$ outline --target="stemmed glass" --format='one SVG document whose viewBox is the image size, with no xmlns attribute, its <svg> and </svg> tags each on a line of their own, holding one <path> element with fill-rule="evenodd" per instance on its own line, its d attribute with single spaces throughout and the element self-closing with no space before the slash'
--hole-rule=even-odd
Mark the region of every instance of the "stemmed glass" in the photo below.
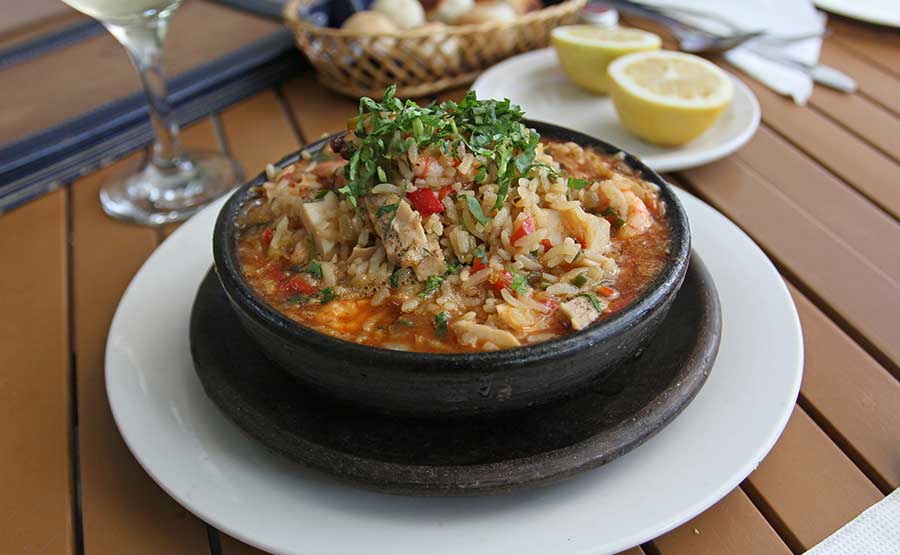
<svg viewBox="0 0 900 555">
<path fill-rule="evenodd" d="M 113 217 L 141 224 L 156 225 L 183 220 L 237 184 L 240 179 L 240 168 L 235 161 L 219 153 L 184 150 L 179 138 L 179 129 L 172 107 L 168 102 L 163 66 L 163 44 L 170 18 L 183 0 L 62 0 L 74 8 L 100 21 L 126 49 L 141 78 L 147 100 L 155 138 L 151 153 L 138 169 L 116 177 L 103 185 L 100 194 L 101 205 L 106 213 Z"/>
</svg>

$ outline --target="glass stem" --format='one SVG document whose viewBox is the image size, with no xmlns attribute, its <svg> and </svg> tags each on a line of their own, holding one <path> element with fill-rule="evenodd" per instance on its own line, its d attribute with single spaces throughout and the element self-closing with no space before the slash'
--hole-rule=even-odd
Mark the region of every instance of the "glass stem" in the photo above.
<svg viewBox="0 0 900 555">
<path fill-rule="evenodd" d="M 151 159 L 153 165 L 162 173 L 176 172 L 184 161 L 183 148 L 179 139 L 179 127 L 173 110 L 167 99 L 167 85 L 164 74 L 163 63 L 163 44 L 167 29 L 168 16 L 153 16 L 134 24 L 125 24 L 105 23 L 108 29 L 126 49 L 133 63 L 140 75 L 149 107 L 149 113 L 155 136 Z"/>
</svg>

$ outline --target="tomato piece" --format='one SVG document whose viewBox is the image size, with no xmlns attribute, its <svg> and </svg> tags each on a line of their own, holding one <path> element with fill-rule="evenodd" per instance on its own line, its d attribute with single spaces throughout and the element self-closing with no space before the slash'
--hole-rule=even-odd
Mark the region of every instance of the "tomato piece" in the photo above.
<svg viewBox="0 0 900 555">
<path fill-rule="evenodd" d="M 489 281 L 493 287 L 498 293 L 507 288 L 513 283 L 513 275 L 508 271 L 504 271 L 500 272 L 494 272 L 489 279 Z"/>
<path fill-rule="evenodd" d="M 602 294 L 602 295 L 606 297 L 610 297 L 616 294 L 616 293 L 615 289 L 605 286 L 602 285 L 598 287 L 598 292 Z"/>
<path fill-rule="evenodd" d="M 271 279 L 275 281 L 281 282 L 286 279 L 286 273 L 280 269 L 276 268 L 272 268 L 267 272 L 267 276 Z"/>
<path fill-rule="evenodd" d="M 476 272 L 486 267 L 485 263 L 483 262 L 481 258 L 475 258 L 472 263 L 471 266 L 473 272 Z"/>
<path fill-rule="evenodd" d="M 285 292 L 295 294 L 301 294 L 310 295 L 318 293 L 319 289 L 307 282 L 302 276 L 295 276 L 284 283 L 279 287 Z"/>
<path fill-rule="evenodd" d="M 261 242 L 266 249 L 271 243 L 274 233 L 271 228 L 266 228 L 263 232 L 261 236 Z"/>
<path fill-rule="evenodd" d="M 531 216 L 527 216 L 516 229 L 510 238 L 511 244 L 515 245 L 517 241 L 535 231 L 536 227 L 534 220 Z"/>
<path fill-rule="evenodd" d="M 442 213 L 445 209 L 445 207 L 433 190 L 425 188 L 410 192 L 406 196 L 413 208 L 425 217 L 435 213 Z"/>
<path fill-rule="evenodd" d="M 439 190 L 438 193 L 438 199 L 442 201 L 449 194 L 453 193 L 454 189 L 452 185 L 447 185 Z"/>
<path fill-rule="evenodd" d="M 553 247 L 552 242 L 547 238 L 541 240 L 540 244 L 546 249 L 544 250 L 548 250 Z"/>
</svg>

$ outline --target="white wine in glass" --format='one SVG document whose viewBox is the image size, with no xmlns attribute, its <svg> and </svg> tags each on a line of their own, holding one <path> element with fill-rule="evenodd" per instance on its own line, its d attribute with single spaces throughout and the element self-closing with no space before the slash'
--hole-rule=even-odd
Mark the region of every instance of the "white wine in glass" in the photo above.
<svg viewBox="0 0 900 555">
<path fill-rule="evenodd" d="M 163 46 L 169 19 L 183 0 L 62 0 L 72 7 L 100 21 L 126 49 L 141 78 L 148 104 L 155 140 L 150 155 L 140 166 L 103 184 L 100 195 L 101 205 L 107 214 L 120 219 L 148 225 L 157 225 L 183 220 L 237 184 L 241 178 L 239 166 L 235 161 L 219 153 L 185 150 L 179 139 L 179 128 L 172 108 L 168 101 L 162 60 Z"/>
</svg>

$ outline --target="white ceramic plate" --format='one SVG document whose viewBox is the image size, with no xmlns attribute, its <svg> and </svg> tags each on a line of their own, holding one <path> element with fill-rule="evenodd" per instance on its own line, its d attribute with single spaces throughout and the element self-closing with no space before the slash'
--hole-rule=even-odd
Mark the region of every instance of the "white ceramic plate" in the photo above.
<svg viewBox="0 0 900 555">
<path fill-rule="evenodd" d="M 715 279 L 723 311 L 723 335 L 717 361 L 705 387 L 677 419 L 643 446 L 609 464 L 552 486 L 489 497 L 465 498 L 420 498 L 383 495 L 355 488 L 272 454 L 231 424 L 206 397 L 191 365 L 187 323 L 197 287 L 211 265 L 211 232 L 221 201 L 206 209 L 179 228 L 146 262 L 124 294 L 109 332 L 106 357 L 106 382 L 110 405 L 121 434 L 139 462 L 158 484 L 190 511 L 225 532 L 259 548 L 282 554 L 482 554 L 553 555 L 613 553 L 660 535 L 703 511 L 738 485 L 766 455 L 787 422 L 798 393 L 802 368 L 802 339 L 797 313 L 781 277 L 758 247 L 732 223 L 693 196 L 681 193 L 693 229 L 694 245 Z"/>
<path fill-rule="evenodd" d="M 850 18 L 877 24 L 900 28 L 900 3 L 896 0 L 814 0 L 814 4 L 821 9 Z"/>
<path fill-rule="evenodd" d="M 760 108 L 755 96 L 738 78 L 732 76 L 734 84 L 734 98 L 713 127 L 695 140 L 681 147 L 662 147 L 645 142 L 625 129 L 620 123 L 614 107 L 608 96 L 595 96 L 577 87 L 568 80 L 559 65 L 554 50 L 547 48 L 512 57 L 488 69 L 472 85 L 479 98 L 507 98 L 523 107 L 527 118 L 543 121 L 577 130 L 612 144 L 638 157 L 653 169 L 659 172 L 681 170 L 705 164 L 726 156 L 747 142 L 759 126 Z"/>
</svg>

